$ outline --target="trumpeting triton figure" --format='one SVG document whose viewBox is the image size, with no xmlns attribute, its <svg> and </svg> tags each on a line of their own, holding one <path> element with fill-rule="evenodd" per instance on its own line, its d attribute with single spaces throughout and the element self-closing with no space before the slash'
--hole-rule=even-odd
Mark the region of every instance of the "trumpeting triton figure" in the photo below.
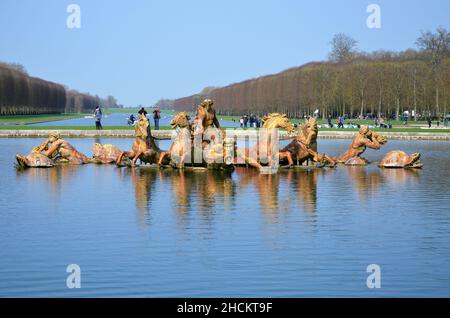
<svg viewBox="0 0 450 318">
<path fill-rule="evenodd" d="M 82 164 L 89 163 L 91 160 L 79 151 L 68 142 L 61 138 L 58 133 L 53 133 L 49 135 L 47 149 L 42 152 L 45 156 L 52 158 L 59 162 L 66 162 L 70 164 Z"/>
<path fill-rule="evenodd" d="M 31 153 L 27 156 L 16 155 L 17 163 L 22 167 L 47 167 L 52 166 L 54 162 L 74 164 L 82 164 L 91 162 L 91 160 L 83 154 L 79 152 L 69 143 L 60 137 L 59 133 L 50 133 L 48 139 L 38 146 L 33 149 Z"/>
<path fill-rule="evenodd" d="M 288 160 L 289 165 L 292 166 L 295 160 L 299 165 L 308 160 L 311 160 L 315 162 L 323 165 L 334 166 L 336 162 L 333 158 L 325 154 L 319 154 L 317 151 L 317 141 L 318 129 L 316 117 L 312 117 L 299 127 L 299 131 L 295 139 L 291 141 L 288 145 L 281 150 L 282 153 L 286 152 L 290 153 L 291 161 Z"/>
<path fill-rule="evenodd" d="M 377 150 L 381 148 L 381 145 L 387 144 L 387 138 L 369 130 L 368 126 L 363 125 L 353 140 L 350 146 L 347 151 L 335 159 L 339 163 L 344 163 L 347 165 L 367 165 L 369 162 L 364 158 L 360 155 L 368 148 Z"/>
</svg>

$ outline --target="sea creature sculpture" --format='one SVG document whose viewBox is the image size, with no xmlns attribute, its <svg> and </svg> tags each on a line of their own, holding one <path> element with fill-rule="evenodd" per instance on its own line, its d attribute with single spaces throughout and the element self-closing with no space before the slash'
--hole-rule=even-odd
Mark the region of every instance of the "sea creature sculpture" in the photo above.
<svg viewBox="0 0 450 318">
<path fill-rule="evenodd" d="M 55 166 L 53 160 L 42 154 L 33 152 L 26 156 L 22 156 L 18 154 L 16 154 L 16 159 L 19 167 L 22 168 L 44 168 L 51 167 Z"/>
<path fill-rule="evenodd" d="M 386 154 L 379 164 L 379 167 L 388 168 L 422 168 L 423 164 L 420 161 L 420 153 L 415 153 L 411 155 L 399 150 L 394 150 Z"/>
</svg>

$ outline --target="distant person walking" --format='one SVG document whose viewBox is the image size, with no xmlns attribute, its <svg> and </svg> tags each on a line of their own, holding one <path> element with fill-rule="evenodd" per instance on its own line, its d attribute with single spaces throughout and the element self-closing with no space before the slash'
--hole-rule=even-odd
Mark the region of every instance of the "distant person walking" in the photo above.
<svg viewBox="0 0 450 318">
<path fill-rule="evenodd" d="M 102 116 L 102 112 L 99 106 L 97 106 L 94 111 L 95 122 L 96 126 L 96 130 L 101 130 L 103 129 L 101 123 Z"/>
<path fill-rule="evenodd" d="M 242 127 L 243 129 L 244 123 L 244 119 L 242 116 L 239 121 L 241 129 Z"/>
<path fill-rule="evenodd" d="M 244 127 L 247 128 L 248 120 L 248 116 L 246 115 L 244 115 Z"/>
<path fill-rule="evenodd" d="M 161 116 L 160 114 L 160 110 L 161 109 L 157 108 L 153 111 L 153 117 L 155 124 L 155 130 L 159 130 L 159 121 Z"/>
<path fill-rule="evenodd" d="M 338 116 L 338 123 L 337 121 L 338 125 L 338 128 L 343 128 L 342 117 L 340 116 Z"/>
<path fill-rule="evenodd" d="M 431 128 L 432 122 L 431 118 L 430 117 L 427 119 L 428 127 Z"/>
<path fill-rule="evenodd" d="M 250 127 L 256 127 L 256 116 L 255 118 L 254 114 L 251 114 L 249 119 Z"/>
</svg>

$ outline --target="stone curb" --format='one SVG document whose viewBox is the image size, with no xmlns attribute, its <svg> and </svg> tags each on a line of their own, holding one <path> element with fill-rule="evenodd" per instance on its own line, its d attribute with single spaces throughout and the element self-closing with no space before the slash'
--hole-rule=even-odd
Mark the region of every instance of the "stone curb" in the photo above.
<svg viewBox="0 0 450 318">
<path fill-rule="evenodd" d="M 58 132 L 64 138 L 99 138 L 103 137 L 112 138 L 134 138 L 134 130 L 104 130 L 100 131 L 92 130 L 0 130 L 0 138 L 46 138 L 50 132 Z M 383 135 L 392 140 L 450 140 L 450 133 L 422 132 L 382 132 Z M 351 131 L 319 131 L 318 137 L 322 139 L 352 139 L 357 132 Z M 158 139 L 170 139 L 175 132 L 174 130 L 152 130 L 152 135 Z M 256 131 L 233 131 L 237 138 L 241 140 L 247 138 L 254 139 L 256 135 Z M 280 131 L 279 134 L 281 140 L 293 139 L 293 136 L 288 136 L 285 131 Z"/>
</svg>

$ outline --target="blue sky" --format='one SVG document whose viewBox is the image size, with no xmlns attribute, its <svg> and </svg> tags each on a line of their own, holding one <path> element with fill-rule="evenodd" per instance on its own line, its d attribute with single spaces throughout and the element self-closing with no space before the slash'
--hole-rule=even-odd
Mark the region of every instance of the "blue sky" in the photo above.
<svg viewBox="0 0 450 318">
<path fill-rule="evenodd" d="M 60 83 L 81 91 L 104 96 L 112 94 L 127 106 L 154 104 L 159 98 L 175 98 L 193 94 L 208 86 L 220 86 L 276 72 L 311 61 L 325 60 L 330 49 L 329 42 L 335 33 L 345 32 L 357 39 L 361 50 L 370 51 L 378 49 L 401 50 L 412 47 L 421 30 L 435 30 L 439 25 L 450 29 L 450 0 L 368 0 L 317 1 L 213 0 L 190 1 L 98 0 L 0 0 L 0 61 L 22 63 L 31 75 Z M 367 7 L 371 2 L 381 6 L 382 29 L 370 29 L 366 27 Z M 66 28 L 67 6 L 76 2 L 81 8 L 81 29 Z"/>
</svg>

